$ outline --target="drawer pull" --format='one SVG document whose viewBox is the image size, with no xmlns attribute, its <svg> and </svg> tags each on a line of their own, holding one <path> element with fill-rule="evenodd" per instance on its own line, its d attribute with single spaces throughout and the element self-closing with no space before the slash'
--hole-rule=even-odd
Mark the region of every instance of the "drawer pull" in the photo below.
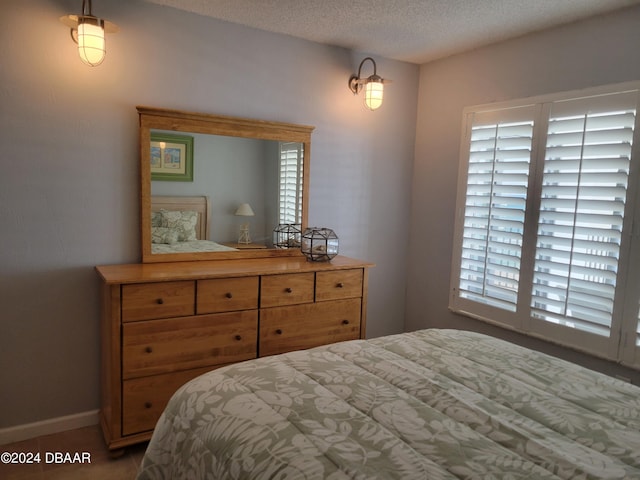
<svg viewBox="0 0 640 480">
<path fill-rule="evenodd" d="M 292 291 L 293 291 L 291 287 L 287 287 L 286 289 L 285 287 L 285 292 L 288 293 L 292 293 Z"/>
<path fill-rule="evenodd" d="M 343 321 L 342 319 L 342 323 L 343 325 L 347 325 L 349 324 L 349 320 L 345 319 Z"/>
<path fill-rule="evenodd" d="M 274 332 L 278 335 L 280 335 L 284 332 L 280 329 L 278 329 Z"/>
<path fill-rule="evenodd" d="M 156 301 L 157 304 L 162 305 L 164 302 L 162 298 L 158 298 Z"/>
<path fill-rule="evenodd" d="M 236 335 L 235 338 L 235 340 L 239 341 L 243 339 L 242 338 L 241 335 Z"/>
<path fill-rule="evenodd" d="M 231 299 L 233 296 L 231 292 L 229 292 L 225 294 L 225 296 L 227 299 Z"/>
<path fill-rule="evenodd" d="M 145 402 L 144 406 L 147 410 L 148 409 L 152 408 L 152 403 L 150 402 Z"/>
<path fill-rule="evenodd" d="M 147 346 L 145 349 L 146 354 L 147 353 L 151 353 L 153 352 L 153 348 L 151 346 Z"/>
<path fill-rule="evenodd" d="M 339 288 L 344 288 L 344 283 L 342 282 L 340 282 L 336 284 L 336 287 Z"/>
</svg>

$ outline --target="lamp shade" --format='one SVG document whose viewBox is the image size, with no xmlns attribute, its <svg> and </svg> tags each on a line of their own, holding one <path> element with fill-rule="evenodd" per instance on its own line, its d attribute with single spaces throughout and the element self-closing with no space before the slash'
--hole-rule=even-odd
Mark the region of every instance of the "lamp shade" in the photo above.
<svg viewBox="0 0 640 480">
<path fill-rule="evenodd" d="M 235 215 L 240 216 L 255 216 L 254 212 L 251 207 L 248 203 L 242 203 L 237 209 L 235 213 Z"/>
<path fill-rule="evenodd" d="M 376 80 L 370 80 L 365 84 L 364 100 L 366 107 L 371 110 L 375 110 L 382 105 L 383 97 L 383 91 L 384 87 L 382 82 L 380 78 L 380 81 Z"/>
<path fill-rule="evenodd" d="M 104 27 L 104 22 L 100 19 L 93 17 L 79 17 L 77 29 L 77 35 L 78 51 L 81 61 L 90 66 L 95 66 L 99 65 L 103 62 L 106 52 L 106 47 Z"/>
</svg>

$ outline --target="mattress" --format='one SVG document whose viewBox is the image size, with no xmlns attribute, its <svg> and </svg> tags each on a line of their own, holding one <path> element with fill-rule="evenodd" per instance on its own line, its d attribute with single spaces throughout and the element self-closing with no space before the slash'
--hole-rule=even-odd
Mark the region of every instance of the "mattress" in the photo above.
<svg viewBox="0 0 640 480">
<path fill-rule="evenodd" d="M 209 240 L 194 240 L 190 241 L 184 241 L 168 244 L 152 243 L 152 253 L 155 254 L 178 253 L 207 252 L 233 251 L 237 249 L 230 247 Z"/>
<path fill-rule="evenodd" d="M 430 329 L 368 340 L 356 340 L 244 362 L 214 370 L 184 385 L 176 392 L 158 422 L 140 467 L 138 479 L 423 479 L 640 479 L 640 388 L 582 367 L 481 334 L 454 330 Z"/>
</svg>

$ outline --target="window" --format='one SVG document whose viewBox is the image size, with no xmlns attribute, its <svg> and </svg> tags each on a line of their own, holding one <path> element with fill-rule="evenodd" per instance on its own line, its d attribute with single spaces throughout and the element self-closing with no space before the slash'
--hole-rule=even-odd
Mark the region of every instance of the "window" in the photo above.
<svg viewBox="0 0 640 480">
<path fill-rule="evenodd" d="M 640 281 L 630 266 L 640 242 L 633 226 L 638 178 L 636 111 L 638 104 L 638 89 L 626 87 L 622 92 L 600 91 L 574 98 L 569 95 L 559 95 L 520 103 L 467 109 L 464 114 L 465 132 L 462 151 L 451 292 L 451 308 L 456 311 L 609 358 L 640 366 Z"/>
<path fill-rule="evenodd" d="M 303 144 L 295 142 L 280 142 L 279 188 L 279 203 L 278 208 L 280 224 L 301 224 L 302 214 L 303 158 Z"/>
</svg>

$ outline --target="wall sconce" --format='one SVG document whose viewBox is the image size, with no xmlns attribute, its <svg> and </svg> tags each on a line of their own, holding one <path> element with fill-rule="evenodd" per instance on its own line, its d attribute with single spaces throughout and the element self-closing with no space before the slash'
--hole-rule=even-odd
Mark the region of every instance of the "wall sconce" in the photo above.
<svg viewBox="0 0 640 480">
<path fill-rule="evenodd" d="M 237 243 L 246 245 L 251 244 L 251 240 L 249 230 L 249 224 L 248 222 L 241 225 L 240 230 L 238 241 Z M 235 216 L 255 216 L 254 212 L 251 207 L 248 203 L 244 203 L 239 206 L 235 212 Z"/>
<path fill-rule="evenodd" d="M 371 110 L 375 110 L 381 106 L 383 99 L 383 84 L 392 82 L 389 80 L 385 80 L 378 76 L 376 72 L 377 67 L 375 61 L 370 57 L 366 57 L 360 64 L 357 75 L 353 74 L 349 79 L 349 88 L 354 94 L 358 94 L 364 87 L 364 100 L 365 106 Z M 361 78 L 361 71 L 363 64 L 368 60 L 373 63 L 373 74 L 365 79 Z"/>
<path fill-rule="evenodd" d="M 83 0 L 82 5 L 82 15 L 67 15 L 60 18 L 61 22 L 70 28 L 71 37 L 78 46 L 78 52 L 81 60 L 86 64 L 90 66 L 96 66 L 102 63 L 106 54 L 106 50 L 105 33 L 114 33 L 119 30 L 117 26 L 112 23 L 100 18 L 93 16 L 91 10 L 91 0 Z"/>
</svg>

